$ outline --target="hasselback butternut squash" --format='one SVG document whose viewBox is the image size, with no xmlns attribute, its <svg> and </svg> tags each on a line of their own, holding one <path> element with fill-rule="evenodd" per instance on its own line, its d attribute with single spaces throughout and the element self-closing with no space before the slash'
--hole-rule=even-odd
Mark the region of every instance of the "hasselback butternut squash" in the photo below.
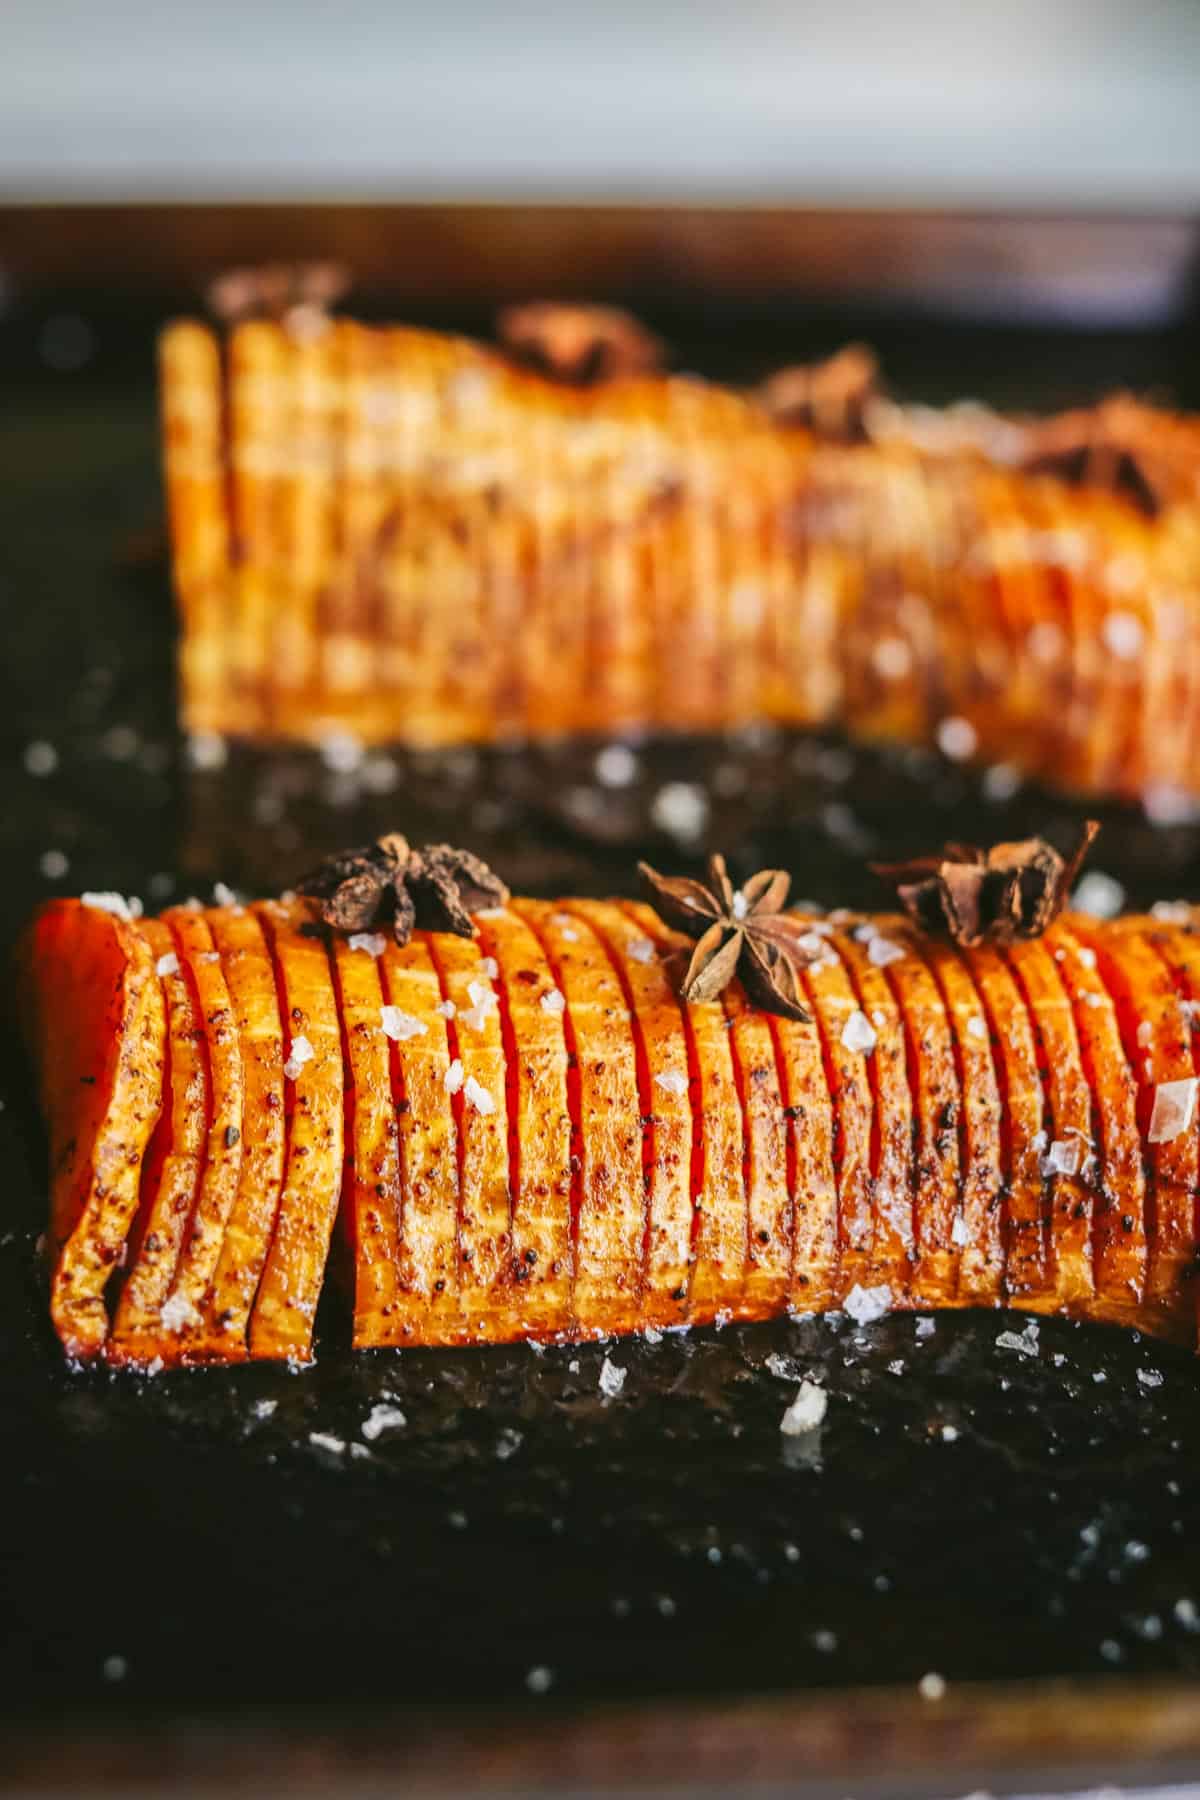
<svg viewBox="0 0 1200 1800">
<path fill-rule="evenodd" d="M 146 922 L 99 895 L 42 908 L 21 943 L 19 986 L 51 1139 L 51 1317 L 69 1355 L 143 1365 L 309 1355 L 339 1209 L 352 1253 L 355 1345 L 369 1347 L 587 1336 L 833 1309 L 871 1289 L 892 1307 L 1009 1305 L 1112 1321 L 1192 1342 L 1200 1148 L 1194 1020 L 1200 1001 L 1200 913 L 1178 908 L 1103 924 L 1066 914 L 1036 942 L 958 949 L 898 916 L 806 918 L 813 956 L 803 971 L 808 1020 L 759 1011 L 736 984 L 698 1005 L 678 998 L 677 936 L 644 904 L 517 900 L 479 914 L 475 939 L 418 930 L 402 948 L 381 935 L 332 933 L 312 900 L 183 910 Z"/>
<path fill-rule="evenodd" d="M 716 733 L 756 720 L 943 747 L 1072 790 L 1137 798 L 1200 792 L 1200 425 L 1124 400 L 1077 423 L 994 420 L 972 432 L 960 418 L 877 408 L 861 442 L 842 442 L 776 416 L 764 399 L 680 377 L 642 373 L 567 387 L 463 339 L 335 321 L 316 331 L 309 314 L 302 330 L 258 318 L 234 325 L 226 342 L 193 321 L 171 326 L 161 343 L 163 438 L 181 636 L 181 699 L 188 728 L 262 739 L 318 740 L 333 732 L 426 745 L 645 729 Z M 1093 479 L 1086 444 L 1108 433 L 1110 473 L 1121 457 L 1154 471 L 1149 498 Z"/>
</svg>

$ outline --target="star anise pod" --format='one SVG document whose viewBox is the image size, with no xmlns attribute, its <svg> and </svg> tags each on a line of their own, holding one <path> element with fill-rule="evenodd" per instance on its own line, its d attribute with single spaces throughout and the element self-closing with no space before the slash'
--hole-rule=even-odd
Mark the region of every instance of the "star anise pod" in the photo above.
<svg viewBox="0 0 1200 1800">
<path fill-rule="evenodd" d="M 998 844 L 989 849 L 952 843 L 945 846 L 941 854 L 893 864 L 871 864 L 874 871 L 894 887 L 902 906 L 924 929 L 949 935 L 958 944 L 971 947 L 986 941 L 1001 944 L 1040 936 L 1064 908 L 1081 865 L 1101 827 L 1091 819 L 1084 824 L 1079 843 L 1068 860 L 1041 837 Z"/>
<path fill-rule="evenodd" d="M 348 270 L 335 262 L 279 263 L 225 270 L 208 284 L 205 297 L 210 311 L 226 325 L 245 319 L 264 318 L 288 322 L 296 317 L 302 321 L 327 314 L 345 295 L 352 283 Z"/>
<path fill-rule="evenodd" d="M 820 437 L 834 441 L 859 442 L 865 437 L 864 419 L 868 405 L 878 394 L 878 363 L 873 353 L 864 345 L 852 344 L 820 363 L 786 367 L 772 374 L 757 391 L 758 401 L 778 423 L 806 427 Z"/>
<path fill-rule="evenodd" d="M 782 913 L 790 887 L 790 876 L 781 870 L 764 870 L 754 875 L 737 891 L 728 876 L 724 857 L 718 854 L 709 858 L 707 880 L 662 876 L 646 863 L 639 863 L 639 874 L 648 897 L 665 922 L 697 942 L 679 982 L 682 999 L 697 1003 L 714 999 L 737 975 L 756 1006 L 805 1023 L 811 1017 L 802 1003 L 799 971 L 815 958 L 812 949 L 801 942 L 807 934 L 803 922 Z"/>
<path fill-rule="evenodd" d="M 1026 472 L 1048 474 L 1074 485 L 1103 489 L 1131 500 L 1147 517 L 1156 517 L 1179 491 L 1185 491 L 1194 479 L 1194 457 L 1188 448 L 1182 468 L 1169 419 L 1144 407 L 1130 396 L 1117 395 L 1096 407 L 1067 412 L 1028 424 L 1020 465 Z"/>
<path fill-rule="evenodd" d="M 509 889 L 480 858 L 446 844 L 432 844 L 416 849 L 399 833 L 378 838 L 373 844 L 329 857 L 299 884 L 299 892 L 321 900 L 321 916 L 330 927 L 344 933 L 363 932 L 389 922 L 396 942 L 403 946 L 416 928 L 468 937 L 473 936 L 472 913 L 507 902 Z"/>
<path fill-rule="evenodd" d="M 504 309 L 497 318 L 497 334 L 505 349 L 517 360 L 557 380 L 580 387 L 622 376 L 650 372 L 661 366 L 663 347 L 660 341 L 629 314 L 617 308 L 549 302 L 536 302 Z"/>
</svg>

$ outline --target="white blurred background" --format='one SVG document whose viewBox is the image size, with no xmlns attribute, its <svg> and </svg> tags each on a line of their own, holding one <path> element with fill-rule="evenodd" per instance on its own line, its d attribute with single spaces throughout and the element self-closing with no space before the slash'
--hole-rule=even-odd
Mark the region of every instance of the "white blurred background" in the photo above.
<svg viewBox="0 0 1200 1800">
<path fill-rule="evenodd" d="M 1200 204 L 1200 5 L 1180 0 L 1014 0 L 987 6 L 970 0 L 826 0 L 818 6 L 775 0 L 610 0 L 604 5 L 438 0 L 417 6 L 378 0 L 254 4 L 252 0 L 0 0 L 0 199 L 747 199 L 1179 210 Z"/>
</svg>

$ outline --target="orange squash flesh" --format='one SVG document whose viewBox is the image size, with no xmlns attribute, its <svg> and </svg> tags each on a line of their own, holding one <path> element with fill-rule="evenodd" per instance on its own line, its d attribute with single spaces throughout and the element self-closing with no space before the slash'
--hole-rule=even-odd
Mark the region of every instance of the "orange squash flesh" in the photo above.
<svg viewBox="0 0 1200 1800">
<path fill-rule="evenodd" d="M 567 1332 L 571 1321 L 572 1254 L 571 1231 L 572 1156 L 566 1042 L 559 991 L 540 942 L 524 921 L 507 909 L 495 909 L 477 917 L 479 951 L 498 965 L 493 981 L 499 998 L 499 1015 L 508 1079 L 507 1096 L 509 1179 L 512 1192 L 511 1263 L 514 1283 L 520 1287 L 521 1313 L 532 1335 Z"/>
<path fill-rule="evenodd" d="M 970 971 L 951 946 L 936 941 L 920 940 L 917 933 L 906 930 L 903 940 L 914 956 L 923 956 L 938 985 L 953 1036 L 961 1101 L 960 1157 L 962 1177 L 960 1213 L 951 1235 L 959 1240 L 957 1297 L 966 1305 L 999 1305 L 1004 1288 L 1005 1252 L 1001 1196 L 1003 1183 L 1003 1123 L 1000 1091 L 986 1013 Z"/>
<path fill-rule="evenodd" d="M 199 909 L 174 908 L 163 917 L 172 929 L 179 957 L 193 990 L 196 1009 L 203 1026 L 210 1095 L 206 1151 L 196 1202 L 167 1301 L 178 1308 L 177 1332 L 183 1352 L 202 1321 L 200 1307 L 214 1273 L 240 1181 L 244 1116 L 244 1085 L 240 1034 L 209 920 Z"/>
<path fill-rule="evenodd" d="M 1086 1153 L 1096 1134 L 1092 1095 L 1086 1075 L 1071 1001 L 1061 977 L 1059 964 L 1040 939 L 1015 943 L 1004 952 L 1035 1028 L 1047 1110 L 1046 1130 L 1049 1141 L 1080 1145 L 1078 1153 L 1066 1152 L 1066 1160 L 1077 1168 L 1052 1170 L 1049 1176 L 1051 1253 L 1055 1299 L 1066 1304 L 1085 1303 L 1094 1295 L 1093 1240 L 1094 1195 Z"/>
<path fill-rule="evenodd" d="M 285 1147 L 284 1034 L 275 969 L 261 923 L 252 908 L 224 908 L 207 914 L 232 1004 L 242 1056 L 244 1091 L 241 1164 L 238 1188 L 209 1289 L 200 1307 L 203 1322 L 191 1335 L 190 1348 L 197 1356 L 226 1361 L 247 1355 L 250 1314 L 268 1252 L 283 1187 Z"/>
<path fill-rule="evenodd" d="M 179 1261 L 198 1190 L 208 1129 L 209 1087 L 207 1058 L 202 1051 L 203 1033 L 188 976 L 179 961 L 173 936 L 166 922 L 152 918 L 138 924 L 157 966 L 163 961 L 162 985 L 167 1019 L 167 1072 L 164 1085 L 164 1108 L 155 1137 L 165 1139 L 157 1168 L 145 1160 L 139 1230 L 130 1238 L 131 1260 L 115 1313 L 107 1354 L 111 1360 L 151 1361 L 160 1351 L 165 1332 L 161 1315 Z"/>
<path fill-rule="evenodd" d="M 401 1345 L 410 1342 L 456 1343 L 463 1338 L 460 1280 L 462 1267 L 458 1233 L 460 1182 L 465 1163 L 454 1105 L 447 1083 L 452 1059 L 440 979 L 427 939 L 420 937 L 401 947 L 389 942 L 380 963 L 384 1001 L 425 1026 L 424 1031 L 389 1042 L 393 1106 L 398 1127 L 401 1191 L 397 1295 L 390 1311 L 385 1309 L 376 1324 L 377 1338 L 355 1338 L 360 1344 Z"/>
<path fill-rule="evenodd" d="M 1190 1030 L 1170 971 L 1144 935 L 1119 921 L 1104 931 L 1077 915 L 1070 921 L 1075 938 L 1093 953 L 1099 973 L 1113 1000 L 1126 1059 L 1135 1083 L 1137 1127 L 1142 1144 L 1147 1144 L 1147 1301 L 1169 1302 L 1179 1296 L 1183 1272 L 1195 1255 L 1194 1207 L 1198 1180 L 1197 1139 L 1194 1129 L 1159 1144 L 1148 1141 L 1157 1085 L 1194 1077 Z"/>
<path fill-rule="evenodd" d="M 571 907 L 597 932 L 619 967 L 639 1047 L 639 1092 L 644 1096 L 643 1179 L 647 1201 L 647 1235 L 643 1262 L 644 1284 L 643 1324 L 659 1329 L 686 1321 L 693 1217 L 691 1182 L 693 1127 L 688 1070 L 688 1047 L 680 1004 L 652 928 L 655 919 L 648 909 L 632 904 L 623 909 L 604 903 L 581 901 Z"/>
<path fill-rule="evenodd" d="M 1004 1248 L 1006 1293 L 1024 1297 L 1032 1305 L 1040 1305 L 1052 1290 L 1042 1157 L 1046 1144 L 1046 1101 L 1038 1064 L 1038 1046 L 1021 991 L 998 950 L 985 946 L 963 952 L 988 1025 L 1002 1108 L 1004 1188 Z"/>
<path fill-rule="evenodd" d="M 837 1198 L 835 1249 L 831 1273 L 834 1293 L 841 1298 L 864 1279 L 869 1269 L 874 1227 L 871 1197 L 871 1153 L 874 1105 L 866 1054 L 844 1042 L 848 1023 L 859 1010 L 857 997 L 838 952 L 832 945 L 803 971 L 806 994 L 819 1040 L 833 1109 L 833 1161 Z"/>
<path fill-rule="evenodd" d="M 104 1293 L 136 1217 L 142 1164 L 163 1103 L 166 1051 L 166 1013 L 149 943 L 135 927 L 111 913 L 73 901 L 57 901 L 39 911 L 18 950 L 21 1012 L 37 1069 L 50 1150 L 50 1312 L 67 1356 L 87 1360 L 101 1353 L 110 1328 Z"/>
<path fill-rule="evenodd" d="M 874 1229 L 869 1255 L 871 1283 L 885 1283 L 894 1295 L 904 1294 L 911 1280 L 914 1255 L 913 1100 L 909 1085 L 907 1049 L 903 1018 L 881 962 L 873 960 L 868 932 L 891 945 L 890 926 L 880 931 L 870 923 L 838 933 L 831 941 L 850 972 L 859 1008 L 871 1023 L 876 1040 L 867 1062 L 874 1098 L 872 1169 Z"/>
<path fill-rule="evenodd" d="M 914 1097 L 916 1133 L 915 1221 L 915 1260 L 911 1288 L 914 1304 L 925 1306 L 950 1301 L 956 1293 L 960 1252 L 955 1240 L 955 1223 L 961 1212 L 961 1182 L 958 1122 L 962 1104 L 954 1055 L 954 1043 L 946 1008 L 935 978 L 920 956 L 908 955 L 886 966 L 886 974 L 905 1022 L 910 1089 Z"/>
<path fill-rule="evenodd" d="M 256 909 L 271 945 L 285 1016 L 285 1079 L 288 1084 L 286 1173 L 274 1231 L 250 1320 L 250 1351 L 254 1357 L 307 1362 L 311 1356 L 316 1311 L 341 1192 L 344 1150 L 344 1070 L 336 1000 L 323 932 L 305 933 L 315 920 L 315 908 L 303 902 L 267 902 Z M 297 1059 L 301 1039 L 313 1053 L 302 1062 Z"/>
<path fill-rule="evenodd" d="M 351 947 L 346 938 L 333 937 L 331 945 L 347 1072 L 346 1213 L 354 1270 L 354 1335 L 369 1340 L 380 1336 L 397 1301 L 399 1278 L 400 1163 L 388 1037 L 383 1029 L 384 997 L 377 961 L 369 949 Z"/>
<path fill-rule="evenodd" d="M 493 984 L 476 942 L 439 933 L 428 940 L 444 999 L 457 1010 L 447 1023 L 448 1044 L 462 1081 L 451 1097 L 461 1145 L 461 1181 L 457 1219 L 458 1252 L 460 1261 L 458 1288 L 464 1334 L 469 1341 L 492 1341 L 502 1333 L 512 1287 L 510 1175 L 508 1161 L 507 1081 L 498 1002 Z"/>
<path fill-rule="evenodd" d="M 693 1211 L 688 1319 L 692 1324 L 734 1318 L 741 1313 L 749 1244 L 744 1174 L 746 1158 L 745 1116 L 739 1092 L 725 1008 L 719 1000 L 687 1007 L 683 1016 L 692 1125 L 691 1188 Z M 650 937 L 668 957 L 681 949 L 685 940 L 664 928 L 650 908 L 640 907 L 636 915 Z M 685 1070 L 681 1067 L 672 1072 L 676 1086 Z"/>
<path fill-rule="evenodd" d="M 584 1334 L 604 1332 L 606 1317 L 617 1321 L 606 1329 L 629 1331 L 641 1324 L 645 1202 L 636 1057 L 624 994 L 601 941 L 579 915 L 564 912 L 548 902 L 520 901 L 513 906 L 538 937 L 564 999 L 577 1063 L 581 1163 L 575 1237 L 574 1315 Z"/>
<path fill-rule="evenodd" d="M 53 1150 L 51 1316 L 70 1354 L 139 1365 L 308 1355 L 340 1201 L 356 1265 L 355 1344 L 367 1347 L 579 1336 L 836 1307 L 857 1286 L 886 1287 L 892 1306 L 1007 1304 L 1121 1322 L 1176 1339 L 1196 1336 L 1191 1277 L 1200 1141 L 1191 1088 L 1199 1060 L 1191 1029 L 1200 999 L 1200 944 L 1187 919 L 1060 920 L 1040 942 L 958 952 L 894 918 L 816 923 L 817 959 L 803 973 L 814 1020 L 804 1025 L 759 1013 L 736 987 L 705 1006 L 681 1007 L 667 956 L 679 943 L 644 907 L 610 903 L 518 901 L 483 918 L 475 942 L 424 934 L 377 957 L 330 937 L 307 902 L 189 911 L 182 923 L 134 923 L 96 906 L 60 901 L 40 912 L 19 948 L 22 1012 L 37 1062 Z M 1165 1083 L 1182 1083 L 1185 1117 L 1151 1143 L 1155 1097 Z M 213 1138 L 239 1089 L 241 1142 Z M 219 1151 L 242 1150 L 228 1211 Z M 207 1194 L 206 1232 L 191 1239 Z M 112 1277 L 132 1251 L 123 1288 Z"/>
<path fill-rule="evenodd" d="M 1100 1160 L 1094 1215 L 1093 1254 L 1097 1295 L 1116 1307 L 1132 1307 L 1141 1301 L 1145 1290 L 1147 1258 L 1143 1149 L 1137 1127 L 1136 1086 L 1125 1056 L 1118 1019 L 1109 992 L 1090 957 L 1080 957 L 1081 942 L 1072 933 L 1066 920 L 1057 922 L 1042 940 L 1055 961 L 1072 1002 L 1085 1070 L 1092 1094 L 1097 1137 L 1090 1149 Z"/>
</svg>

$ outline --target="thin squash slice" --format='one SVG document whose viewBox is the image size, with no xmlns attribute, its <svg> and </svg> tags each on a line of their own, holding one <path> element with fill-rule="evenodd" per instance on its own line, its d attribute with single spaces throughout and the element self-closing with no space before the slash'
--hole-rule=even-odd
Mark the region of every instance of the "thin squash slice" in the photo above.
<svg viewBox="0 0 1200 1800">
<path fill-rule="evenodd" d="M 1071 1001 L 1062 979 L 1059 963 L 1040 940 L 1014 942 L 1004 953 L 1034 1026 L 1047 1111 L 1045 1129 L 1048 1141 L 1044 1164 L 1048 1171 L 1050 1222 L 1050 1251 L 1055 1297 L 1064 1304 L 1086 1303 L 1096 1291 L 1093 1260 L 1094 1167 L 1088 1156 L 1098 1128 Z M 1061 1146 L 1053 1156 L 1048 1154 L 1050 1142 Z"/>
<path fill-rule="evenodd" d="M 452 1059 L 447 1079 L 461 1146 L 461 1182 L 457 1224 L 460 1262 L 459 1293 L 464 1331 L 469 1341 L 494 1341 L 504 1334 L 512 1285 L 510 1172 L 508 1161 L 507 1076 L 497 994 L 476 942 L 444 934 L 431 934 L 428 943 L 445 1001 L 456 1009 L 446 1024 Z"/>
<path fill-rule="evenodd" d="M 179 959 L 171 929 L 162 919 L 147 919 L 138 925 L 149 946 L 163 990 L 167 1022 L 167 1063 L 164 1106 L 144 1168 L 141 1204 L 136 1231 L 131 1234 L 128 1269 L 117 1306 L 107 1352 L 112 1361 L 150 1362 L 160 1354 L 165 1333 L 161 1315 L 180 1258 L 195 1203 L 205 1151 L 209 1113 L 209 1079 L 203 1032 L 188 975 Z M 161 1139 L 161 1152 L 156 1158 L 152 1152 Z"/>
<path fill-rule="evenodd" d="M 565 1001 L 563 1017 L 576 1065 L 580 1162 L 575 1239 L 574 1318 L 584 1335 L 637 1328 L 642 1318 L 642 1264 L 646 1214 L 637 1069 L 628 1008 L 604 946 L 581 917 L 544 902 L 520 901 L 513 906 L 538 937 Z"/>
<path fill-rule="evenodd" d="M 283 1187 L 285 1144 L 284 1034 L 275 968 L 260 920 L 252 908 L 220 908 L 207 915 L 228 988 L 241 1050 L 244 1091 L 241 1162 L 238 1188 L 208 1292 L 200 1303 L 201 1325 L 191 1333 L 190 1353 L 222 1361 L 247 1356 L 250 1314 L 269 1249 Z"/>
<path fill-rule="evenodd" d="M 452 1059 L 446 1007 L 438 972 L 427 939 L 416 936 L 402 948 L 389 941 L 380 962 L 384 1000 L 399 1012 L 389 1044 L 393 1101 L 399 1134 L 401 1190 L 397 1296 L 391 1311 L 383 1309 L 376 1323 L 377 1339 L 355 1338 L 360 1347 L 402 1345 L 409 1342 L 456 1343 L 463 1337 L 460 1285 L 461 1257 L 458 1233 L 460 1183 L 467 1172 L 466 1145 L 461 1141 L 449 1081 Z M 470 1176 L 476 1181 L 477 1140 L 472 1138 Z"/>
<path fill-rule="evenodd" d="M 508 1084 L 507 1109 L 509 1178 L 512 1195 L 511 1266 L 522 1316 L 532 1334 L 550 1336 L 567 1331 L 571 1322 L 572 1248 L 571 1238 L 572 1144 L 566 1041 L 563 1022 L 565 1003 L 540 943 L 527 924 L 509 909 L 494 909 L 476 917 L 479 950 L 497 964 L 493 983 L 499 999 L 499 1014 Z"/>
<path fill-rule="evenodd" d="M 255 1357 L 307 1362 L 311 1357 L 316 1313 L 341 1193 L 344 1149 L 344 1068 L 337 1004 L 323 931 L 312 932 L 316 911 L 305 902 L 266 902 L 256 909 L 271 946 L 285 1019 L 287 1140 L 284 1184 L 270 1247 L 250 1320 L 250 1350 Z"/>
<path fill-rule="evenodd" d="M 1092 1094 L 1097 1138 L 1086 1150 L 1097 1158 L 1093 1248 L 1097 1298 L 1120 1317 L 1123 1310 L 1136 1308 L 1145 1293 L 1147 1254 L 1143 1148 L 1137 1127 L 1137 1086 L 1126 1058 L 1115 1008 L 1089 948 L 1073 935 L 1067 922 L 1059 920 L 1047 932 L 1042 941 L 1054 958 L 1071 999 L 1085 1071 Z"/>
<path fill-rule="evenodd" d="M 590 924 L 605 944 L 618 969 L 630 1011 L 639 1063 L 639 1091 L 644 1097 L 643 1128 L 643 1180 L 647 1204 L 643 1325 L 659 1328 L 686 1321 L 693 1217 L 691 1180 L 693 1133 L 687 1040 L 680 1005 L 659 944 L 652 933 L 653 914 L 641 906 L 582 901 L 571 908 Z"/>
<path fill-rule="evenodd" d="M 955 1060 L 954 1040 L 947 1011 L 937 982 L 922 957 L 910 954 L 886 965 L 885 973 L 898 1002 L 906 1030 L 910 1090 L 914 1097 L 916 1129 L 915 1223 L 915 1263 L 910 1291 L 915 1306 L 949 1304 L 957 1292 L 960 1249 L 955 1227 L 961 1216 L 961 1182 L 959 1121 L 962 1103 Z"/>
<path fill-rule="evenodd" d="M 901 941 L 891 933 L 890 921 L 881 929 L 872 921 L 840 932 L 832 939 L 851 975 L 860 1010 L 874 1032 L 875 1042 L 867 1062 L 874 1097 L 872 1167 L 874 1230 L 869 1253 L 869 1283 L 884 1283 L 895 1297 L 905 1293 L 911 1279 L 914 1254 L 914 1107 L 909 1084 L 904 1020 L 884 970 L 897 953 L 907 953 Z"/>
<path fill-rule="evenodd" d="M 166 1010 L 149 942 L 131 922 L 95 905 L 63 899 L 39 911 L 18 950 L 22 1018 L 37 1066 L 42 1110 L 47 1122 L 50 1152 L 50 1218 L 47 1249 L 51 1264 L 50 1313 L 67 1356 L 87 1361 L 100 1353 L 110 1330 L 104 1292 L 122 1255 L 138 1209 L 142 1165 L 163 1104 L 166 1056 Z"/>
<path fill-rule="evenodd" d="M 399 1284 L 399 1224 L 402 1204 L 397 1120 L 393 1093 L 388 1026 L 397 1024 L 386 1011 L 375 951 L 334 935 L 331 942 L 347 1079 L 345 1215 L 354 1268 L 354 1342 L 371 1344 L 382 1340 L 385 1321 L 396 1308 Z"/>
<path fill-rule="evenodd" d="M 1127 1063 L 1135 1079 L 1138 1134 L 1148 1147 L 1147 1232 L 1148 1254 L 1146 1298 L 1160 1303 L 1178 1301 L 1183 1273 L 1195 1256 L 1195 1197 L 1199 1179 L 1197 1134 L 1194 1128 L 1157 1141 L 1152 1125 L 1160 1085 L 1194 1079 L 1191 1034 L 1171 972 L 1143 933 L 1119 920 L 1103 930 L 1079 915 L 1071 917 L 1072 934 L 1094 956 L 1096 968 L 1113 999 Z"/>
<path fill-rule="evenodd" d="M 181 906 L 163 915 L 171 927 L 179 957 L 193 989 L 197 1012 L 203 1026 L 210 1095 L 206 1151 L 194 1212 L 182 1247 L 167 1304 L 171 1308 L 182 1354 L 202 1323 L 201 1304 L 209 1288 L 239 1187 L 244 1116 L 244 1085 L 240 1034 L 209 920 L 201 910 Z"/>
</svg>

